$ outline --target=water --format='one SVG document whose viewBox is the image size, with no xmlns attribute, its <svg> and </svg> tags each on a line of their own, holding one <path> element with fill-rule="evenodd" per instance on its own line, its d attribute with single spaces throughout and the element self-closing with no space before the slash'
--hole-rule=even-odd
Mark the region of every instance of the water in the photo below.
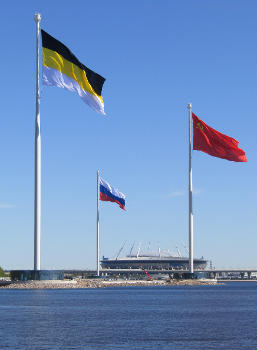
<svg viewBox="0 0 257 350">
<path fill-rule="evenodd" d="M 249 282 L 230 283 L 217 286 L 197 286 L 191 287 L 185 286 L 163 287 L 123 287 L 100 289 L 60 290 L 0 290 L 0 350 L 74 350 L 118 350 L 177 350 L 224 349 L 228 350 L 247 349 L 255 350 L 257 345 L 256 333 L 257 327 L 257 302 L 256 283 Z"/>
</svg>

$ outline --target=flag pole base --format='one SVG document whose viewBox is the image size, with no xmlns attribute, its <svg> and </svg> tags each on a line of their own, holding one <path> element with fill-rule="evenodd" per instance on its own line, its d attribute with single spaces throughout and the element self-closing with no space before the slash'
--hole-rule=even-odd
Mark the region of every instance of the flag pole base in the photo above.
<svg viewBox="0 0 257 350">
<path fill-rule="evenodd" d="M 61 270 L 11 270 L 10 272 L 10 276 L 12 281 L 30 281 L 34 280 L 38 281 L 49 280 L 64 280 L 64 272 Z"/>
<path fill-rule="evenodd" d="M 184 273 L 183 276 L 184 279 L 196 279 L 197 277 L 194 273 L 188 272 L 189 273 Z"/>
</svg>

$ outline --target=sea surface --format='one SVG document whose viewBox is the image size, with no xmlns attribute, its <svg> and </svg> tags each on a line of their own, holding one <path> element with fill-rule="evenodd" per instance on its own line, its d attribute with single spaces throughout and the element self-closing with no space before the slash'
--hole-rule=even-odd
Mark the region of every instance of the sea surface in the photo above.
<svg viewBox="0 0 257 350">
<path fill-rule="evenodd" d="M 22 290 L 0 289 L 0 350 L 68 350 L 72 349 L 81 350 L 115 350 L 119 349 L 126 350 L 195 350 L 224 349 L 228 350 L 247 349 L 255 350 L 257 346 L 257 282 L 229 282 L 224 285 L 208 286 L 188 286 L 124 287 L 97 289 L 29 290 Z"/>
</svg>

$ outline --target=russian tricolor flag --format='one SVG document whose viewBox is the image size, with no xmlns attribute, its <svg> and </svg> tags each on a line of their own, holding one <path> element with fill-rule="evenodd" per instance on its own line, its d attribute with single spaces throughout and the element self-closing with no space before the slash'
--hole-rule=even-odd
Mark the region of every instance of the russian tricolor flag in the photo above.
<svg viewBox="0 0 257 350">
<path fill-rule="evenodd" d="M 119 205 L 121 209 L 125 210 L 125 195 L 117 190 L 104 180 L 103 179 L 99 177 L 100 189 L 99 188 L 100 192 L 99 199 L 103 201 L 108 201 L 115 202 Z"/>
</svg>

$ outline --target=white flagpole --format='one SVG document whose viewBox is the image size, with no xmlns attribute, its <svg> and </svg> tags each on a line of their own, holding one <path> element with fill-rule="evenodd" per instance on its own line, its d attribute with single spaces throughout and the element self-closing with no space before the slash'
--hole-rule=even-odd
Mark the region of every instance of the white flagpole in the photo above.
<svg viewBox="0 0 257 350">
<path fill-rule="evenodd" d="M 34 15 L 34 19 L 36 23 L 36 78 L 36 109 L 35 132 L 35 186 L 34 209 L 34 270 L 40 270 L 40 250 L 41 228 L 41 145 L 40 122 L 40 93 L 39 70 L 39 53 L 40 43 L 39 45 L 40 27 L 41 15 L 38 13 Z"/>
<path fill-rule="evenodd" d="M 100 264 L 100 231 L 99 214 L 99 170 L 97 170 L 97 276 L 99 276 Z"/>
<path fill-rule="evenodd" d="M 191 141 L 191 126 L 192 114 L 191 110 L 192 108 L 192 104 L 190 103 L 188 104 L 189 124 L 189 271 L 192 275 L 194 273 L 193 258 L 193 218 L 192 197 L 192 190 L 193 192 L 192 185 L 192 174 L 191 153 L 191 148 L 192 150 Z"/>
</svg>

